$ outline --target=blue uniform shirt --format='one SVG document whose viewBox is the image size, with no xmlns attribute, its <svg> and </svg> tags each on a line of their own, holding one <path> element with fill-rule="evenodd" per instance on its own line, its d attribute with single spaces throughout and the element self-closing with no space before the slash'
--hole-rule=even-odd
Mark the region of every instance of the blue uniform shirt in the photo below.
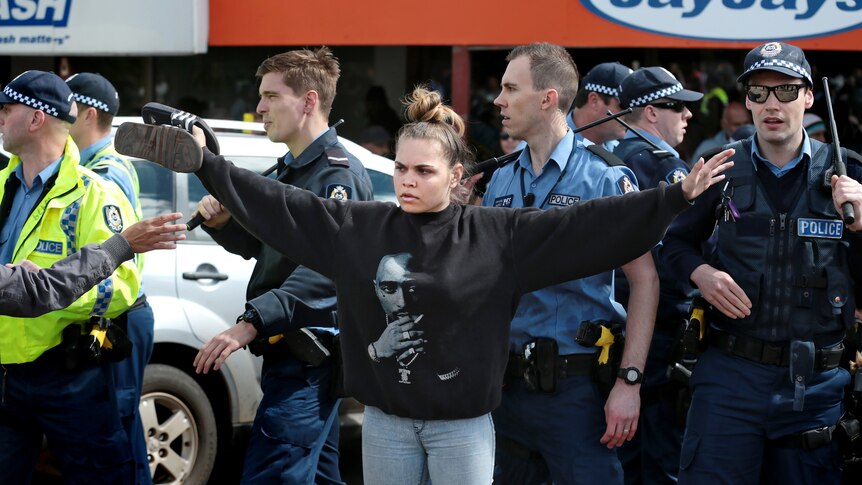
<svg viewBox="0 0 862 485">
<path fill-rule="evenodd" d="M 552 152 L 540 175 L 535 178 L 531 163 L 529 149 L 525 149 L 517 160 L 496 170 L 490 181 L 482 205 L 518 208 L 524 206 L 524 195 L 533 193 L 533 203 L 529 206 L 550 209 L 572 205 L 579 201 L 620 194 L 627 190 L 635 189 L 634 175 L 628 168 L 621 166 L 612 167 L 586 150 L 583 142 L 576 141 L 574 134 L 570 130 Z M 549 337 L 558 340 L 560 355 L 595 352 L 597 348 L 579 346 L 574 338 L 581 322 L 588 320 L 604 320 L 622 323 L 625 319 L 625 312 L 622 306 L 613 299 L 613 271 L 590 277 L 571 281 L 526 294 L 521 299 L 511 326 L 512 351 L 520 351 L 526 343 L 536 337 Z M 520 189 L 523 176 L 524 190 Z"/>
<path fill-rule="evenodd" d="M 114 183 L 119 187 L 130 203 L 132 207 L 136 209 L 140 206 L 140 202 L 134 188 L 133 183 L 128 172 L 110 164 L 104 165 L 107 170 L 100 170 L 99 175 L 106 180 Z M 111 136 L 109 135 L 94 143 L 80 152 L 80 165 L 88 168 L 92 168 L 93 157 L 111 142 Z M 139 297 L 145 293 L 143 280 L 140 286 Z M 136 255 L 136 262 L 138 256 Z"/>
<path fill-rule="evenodd" d="M 122 191 L 133 207 L 138 207 L 139 203 L 129 176 L 124 170 L 112 165 L 107 165 L 107 170 L 100 173 L 103 178 L 116 184 Z M 95 154 L 107 146 L 111 141 L 110 135 L 99 140 L 90 146 L 80 151 L 80 165 L 90 168 L 90 163 Z"/>
<path fill-rule="evenodd" d="M 798 156 L 788 162 L 785 166 L 780 168 L 773 164 L 767 159 L 761 155 L 758 146 L 756 134 L 752 146 L 751 160 L 754 165 L 755 172 L 758 168 L 757 160 L 761 161 L 777 178 L 781 177 L 799 164 L 806 155 L 809 160 L 811 159 L 811 145 L 806 131 L 802 130 L 803 137 L 802 148 Z"/>
<path fill-rule="evenodd" d="M 15 193 L 9 215 L 0 233 L 0 264 L 7 264 L 13 261 L 15 247 L 23 227 L 29 215 L 32 211 L 40 197 L 47 181 L 58 172 L 62 156 L 61 157 L 41 171 L 34 179 L 32 186 L 28 189 L 24 183 L 23 164 L 18 165 L 10 175 L 17 177 L 21 182 Z"/>
</svg>

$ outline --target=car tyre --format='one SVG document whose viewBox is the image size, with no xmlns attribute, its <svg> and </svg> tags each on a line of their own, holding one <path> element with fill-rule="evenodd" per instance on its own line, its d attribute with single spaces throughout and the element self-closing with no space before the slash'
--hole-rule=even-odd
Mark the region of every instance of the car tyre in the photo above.
<svg viewBox="0 0 862 485">
<path fill-rule="evenodd" d="M 212 471 L 218 446 L 216 422 L 212 407 L 207 396 L 199 384 L 189 375 L 174 367 L 160 364 L 146 366 L 141 401 L 139 407 L 146 440 L 151 473 L 155 484 L 169 483 L 206 484 Z"/>
</svg>

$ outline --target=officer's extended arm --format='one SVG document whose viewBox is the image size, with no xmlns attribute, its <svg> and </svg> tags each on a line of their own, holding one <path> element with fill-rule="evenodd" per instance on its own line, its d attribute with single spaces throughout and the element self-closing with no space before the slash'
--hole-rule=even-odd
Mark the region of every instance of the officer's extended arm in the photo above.
<svg viewBox="0 0 862 485">
<path fill-rule="evenodd" d="M 25 265 L 0 267 L 0 314 L 18 317 L 36 317 L 48 312 L 67 307 L 84 293 L 111 274 L 116 268 L 133 257 L 135 252 L 144 252 L 155 249 L 170 249 L 175 247 L 174 241 L 185 239 L 184 235 L 171 233 L 183 230 L 184 226 L 169 223 L 183 217 L 179 212 L 145 220 L 131 226 L 121 235 L 114 235 L 101 244 L 90 244 L 83 247 L 76 253 L 54 264 L 51 268 L 30 272 Z"/>
</svg>

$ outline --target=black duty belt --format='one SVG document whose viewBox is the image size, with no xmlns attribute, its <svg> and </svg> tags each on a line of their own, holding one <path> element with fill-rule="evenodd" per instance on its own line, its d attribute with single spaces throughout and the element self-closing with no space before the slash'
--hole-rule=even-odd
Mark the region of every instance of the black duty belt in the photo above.
<svg viewBox="0 0 862 485">
<path fill-rule="evenodd" d="M 757 339 L 739 335 L 735 335 L 715 329 L 710 329 L 709 336 L 710 346 L 715 347 L 737 356 L 759 363 L 780 366 L 789 366 L 790 352 L 789 344 L 767 342 Z M 844 346 L 840 344 L 834 347 L 817 349 L 815 355 L 815 371 L 825 371 L 833 369 L 839 366 Z"/>
<path fill-rule="evenodd" d="M 559 378 L 563 378 L 577 376 L 592 375 L 597 361 L 597 357 L 595 353 L 578 353 L 558 356 L 557 361 L 557 370 Z M 523 378 L 528 365 L 522 354 L 510 353 L 509 359 L 507 363 L 506 372 L 507 379 Z"/>
<path fill-rule="evenodd" d="M 821 448 L 831 444 L 836 426 L 828 426 L 807 431 L 799 434 L 786 436 L 769 440 L 770 445 L 786 448 L 798 448 L 806 450 L 811 450 Z"/>
</svg>

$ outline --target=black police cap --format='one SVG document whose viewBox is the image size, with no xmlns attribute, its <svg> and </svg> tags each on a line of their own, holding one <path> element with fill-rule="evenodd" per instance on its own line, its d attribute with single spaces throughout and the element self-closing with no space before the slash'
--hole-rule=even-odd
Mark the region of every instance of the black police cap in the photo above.
<svg viewBox="0 0 862 485">
<path fill-rule="evenodd" d="M 618 62 L 607 62 L 596 65 L 583 77 L 583 90 L 590 92 L 595 92 L 615 97 L 619 97 L 619 87 L 625 78 L 629 76 L 633 71 L 628 67 L 623 65 Z"/>
<path fill-rule="evenodd" d="M 807 82 L 809 86 L 813 86 L 813 81 L 811 77 L 811 68 L 802 49 L 796 46 L 780 42 L 770 42 L 752 49 L 746 56 L 744 63 L 744 73 L 737 78 L 738 83 L 745 84 L 752 73 L 766 70 L 778 72 L 793 77 L 803 79 Z"/>
<path fill-rule="evenodd" d="M 119 97 L 116 89 L 108 80 L 99 74 L 91 73 L 80 73 L 72 76 L 66 82 L 74 94 L 74 100 L 83 104 L 111 114 L 116 115 L 119 109 Z"/>
<path fill-rule="evenodd" d="M 656 66 L 640 68 L 625 78 L 621 85 L 620 101 L 622 108 L 632 108 L 645 106 L 660 99 L 668 99 L 688 102 L 697 101 L 704 97 L 702 93 L 685 89 L 672 73 L 661 67 Z"/>
<path fill-rule="evenodd" d="M 29 70 L 19 75 L 5 86 L 0 94 L 0 104 L 22 104 L 73 124 L 76 118 L 72 113 L 72 104 L 73 94 L 64 81 L 58 76 L 53 73 L 35 70 Z"/>
</svg>

